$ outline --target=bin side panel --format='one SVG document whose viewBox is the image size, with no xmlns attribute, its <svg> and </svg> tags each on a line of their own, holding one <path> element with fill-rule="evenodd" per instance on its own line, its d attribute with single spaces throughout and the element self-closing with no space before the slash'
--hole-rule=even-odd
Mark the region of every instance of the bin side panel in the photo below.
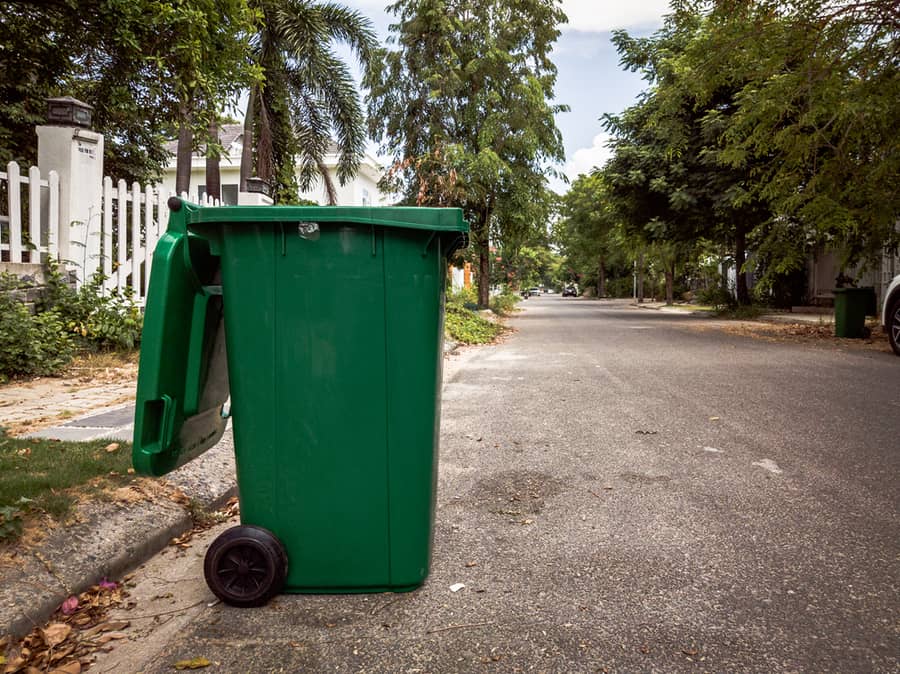
<svg viewBox="0 0 900 674">
<path fill-rule="evenodd" d="M 297 226 L 286 225 L 284 255 L 278 259 L 276 291 L 279 342 L 276 347 L 276 389 L 279 422 L 277 451 L 281 455 L 278 487 L 282 514 L 290 516 L 281 528 L 290 559 L 287 583 L 288 589 L 331 588 L 382 588 L 389 584 L 385 395 L 384 275 L 382 233 L 365 226 L 322 223 L 318 240 L 300 237 Z"/>
<path fill-rule="evenodd" d="M 372 228 L 322 224 L 319 240 L 301 239 L 296 224 L 263 223 L 224 229 L 223 270 L 235 440 L 242 522 L 269 528 L 284 544 L 290 561 L 286 591 L 335 591 L 386 587 L 389 581 L 388 554 L 384 379 L 384 286 L 380 234 L 373 254 Z"/>
<path fill-rule="evenodd" d="M 436 492 L 442 358 L 443 300 L 445 268 L 440 239 L 425 232 L 410 230 L 393 230 L 385 233 L 388 435 L 390 488 L 391 580 L 394 588 L 420 585 L 427 576 L 430 563 Z"/>
<path fill-rule="evenodd" d="M 223 296 L 225 303 L 225 327 L 231 391 L 231 405 L 237 476 L 241 503 L 241 518 L 244 523 L 264 525 L 279 516 L 279 507 L 273 485 L 279 473 L 278 458 L 273 454 L 277 443 L 275 432 L 277 422 L 274 384 L 275 340 L 275 278 L 274 267 L 276 242 L 270 226 L 252 225 L 239 228 L 224 228 L 220 236 Z"/>
</svg>

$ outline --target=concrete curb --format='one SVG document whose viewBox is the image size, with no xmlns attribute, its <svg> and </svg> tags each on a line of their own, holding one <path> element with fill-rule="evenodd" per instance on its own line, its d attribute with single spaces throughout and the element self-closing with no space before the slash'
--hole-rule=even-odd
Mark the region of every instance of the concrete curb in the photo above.
<svg viewBox="0 0 900 674">
<path fill-rule="evenodd" d="M 76 508 L 75 524 L 59 527 L 38 544 L 19 552 L 13 563 L 0 568 L 0 635 L 22 636 L 51 617 L 68 596 L 82 592 L 105 577 L 114 580 L 141 564 L 167 546 L 171 539 L 189 530 L 194 525 L 188 507 L 166 499 L 148 499 L 133 503 L 93 501 Z M 171 474 L 164 480 L 167 485 L 180 489 L 191 502 L 204 509 L 212 510 L 220 506 L 237 493 L 234 462 L 233 441 L 229 430 L 217 446 Z"/>
<path fill-rule="evenodd" d="M 13 564 L 0 567 L 0 635 L 23 636 L 36 626 L 45 623 L 68 597 L 81 592 L 105 578 L 115 580 L 143 563 L 166 547 L 171 540 L 192 528 L 193 522 L 188 508 L 166 499 L 157 501 L 148 499 L 128 504 L 94 501 L 78 506 L 71 525 L 60 526 L 35 546 L 19 552 Z M 165 484 L 180 489 L 191 502 L 206 510 L 215 510 L 237 494 L 233 440 L 230 427 L 218 445 L 164 478 Z M 101 438 L 131 440 L 133 403 L 93 411 L 57 426 L 36 431 L 28 436 L 82 441 Z M 442 346 L 445 355 L 457 352 L 459 343 L 446 338 Z"/>
</svg>

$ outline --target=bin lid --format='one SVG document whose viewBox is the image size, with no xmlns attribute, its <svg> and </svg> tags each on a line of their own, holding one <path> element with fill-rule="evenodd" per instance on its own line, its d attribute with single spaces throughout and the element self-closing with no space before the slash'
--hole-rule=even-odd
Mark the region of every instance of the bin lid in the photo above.
<svg viewBox="0 0 900 674">
<path fill-rule="evenodd" d="M 469 225 L 463 218 L 462 210 L 457 208 L 413 207 L 269 206 L 230 206 L 190 209 L 186 216 L 187 224 L 229 224 L 271 222 L 296 222 L 300 221 L 352 223 L 443 232 L 469 232 Z"/>
</svg>

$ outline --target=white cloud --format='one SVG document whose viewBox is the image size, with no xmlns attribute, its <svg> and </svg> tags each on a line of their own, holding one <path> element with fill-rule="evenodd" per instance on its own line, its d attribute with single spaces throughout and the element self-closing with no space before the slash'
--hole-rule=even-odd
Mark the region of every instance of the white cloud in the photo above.
<svg viewBox="0 0 900 674">
<path fill-rule="evenodd" d="M 595 168 L 602 167 L 613 154 L 612 149 L 606 146 L 611 136 L 605 133 L 594 136 L 591 148 L 579 148 L 566 163 L 564 171 L 569 180 L 574 181 L 581 174 L 588 174 Z"/>
<path fill-rule="evenodd" d="M 562 7 L 569 20 L 565 29 L 588 32 L 607 32 L 615 29 L 644 27 L 649 28 L 662 26 L 662 17 L 669 12 L 669 0 L 563 0 Z"/>
</svg>

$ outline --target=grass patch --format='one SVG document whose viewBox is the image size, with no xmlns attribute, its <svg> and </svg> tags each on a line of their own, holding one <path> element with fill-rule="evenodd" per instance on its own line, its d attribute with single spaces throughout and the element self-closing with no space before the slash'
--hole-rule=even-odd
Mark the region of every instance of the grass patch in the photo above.
<svg viewBox="0 0 900 674">
<path fill-rule="evenodd" d="M 493 342 L 504 330 L 503 326 L 488 320 L 471 310 L 459 306 L 450 305 L 446 306 L 445 322 L 445 330 L 452 340 L 466 344 L 484 344 Z"/>
<path fill-rule="evenodd" d="M 30 513 L 46 513 L 56 518 L 62 518 L 69 512 L 76 499 L 75 487 L 84 487 L 99 477 L 120 483 L 130 479 L 126 474 L 131 465 L 130 443 L 120 443 L 116 452 L 105 451 L 111 441 L 104 440 L 85 442 L 64 442 L 52 440 L 17 438 L 10 437 L 0 428 L 0 540 L 14 540 L 21 532 L 24 519 Z M 109 473 L 117 473 L 114 479 Z"/>
<path fill-rule="evenodd" d="M 758 318 L 772 309 L 758 305 L 739 305 L 734 307 L 726 308 L 721 309 L 715 312 L 715 315 L 720 318 L 739 320 L 752 320 Z"/>
<path fill-rule="evenodd" d="M 680 304 L 675 304 L 671 306 L 677 309 L 688 311 L 712 313 L 716 310 L 712 306 L 699 304 L 682 303 Z"/>
</svg>

